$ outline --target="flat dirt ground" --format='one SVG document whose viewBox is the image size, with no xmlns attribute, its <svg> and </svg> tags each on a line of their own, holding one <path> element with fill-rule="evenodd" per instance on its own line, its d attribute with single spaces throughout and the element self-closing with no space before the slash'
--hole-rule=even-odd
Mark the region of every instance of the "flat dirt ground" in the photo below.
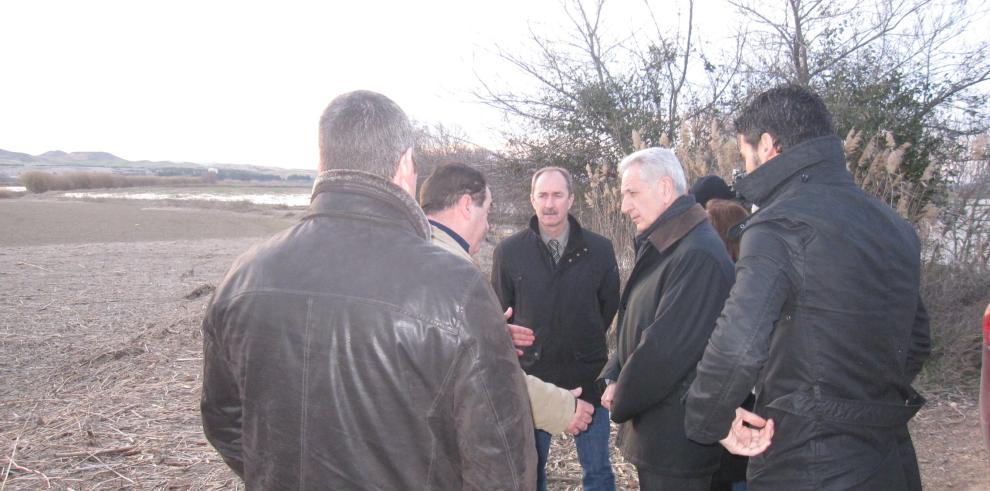
<svg viewBox="0 0 990 491">
<path fill-rule="evenodd" d="M 212 288 L 235 257 L 255 243 L 292 224 L 301 214 L 301 210 L 230 210 L 119 201 L 93 202 L 65 201 L 52 198 L 21 198 L 0 201 L 0 489 L 235 489 L 243 486 L 206 442 L 201 431 L 198 407 L 201 378 L 201 343 L 199 325 Z M 930 403 L 911 423 L 927 490 L 990 490 L 987 455 L 980 440 L 975 396 L 956 391 L 930 392 Z M 556 438 L 548 470 L 552 489 L 580 489 L 580 470 L 571 440 Z M 616 472 L 620 489 L 638 489 L 633 469 L 616 457 Z"/>
</svg>

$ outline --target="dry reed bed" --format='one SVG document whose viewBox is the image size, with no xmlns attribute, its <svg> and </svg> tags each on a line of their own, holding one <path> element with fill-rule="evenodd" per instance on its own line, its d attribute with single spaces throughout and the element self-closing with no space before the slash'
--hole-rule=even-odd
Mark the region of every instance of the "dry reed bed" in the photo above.
<svg viewBox="0 0 990 491">
<path fill-rule="evenodd" d="M 199 185 L 209 181 L 204 172 L 204 177 L 191 177 L 144 175 L 124 175 L 106 171 L 72 171 L 57 173 L 52 173 L 32 170 L 22 173 L 19 177 L 20 183 L 33 193 L 41 193 L 49 191 L 65 190 L 113 188 L 120 188 L 144 186 L 180 186 Z"/>
<path fill-rule="evenodd" d="M 215 283 L 234 256 L 258 239 L 100 244 L 0 249 L 0 276 L 3 290 L 0 299 L 0 369 L 6 382 L 0 390 L 0 436 L 5 451 L 0 455 L 0 481 L 6 489 L 115 489 L 119 488 L 228 489 L 240 484 L 201 435 L 198 408 L 201 371 L 201 346 L 199 324 L 208 295 L 187 301 L 184 296 L 206 282 Z"/>
</svg>

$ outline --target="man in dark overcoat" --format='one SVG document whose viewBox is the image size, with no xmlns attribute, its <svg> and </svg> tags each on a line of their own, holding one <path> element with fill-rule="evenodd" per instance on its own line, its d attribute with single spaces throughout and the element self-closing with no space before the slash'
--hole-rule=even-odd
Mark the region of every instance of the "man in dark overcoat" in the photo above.
<svg viewBox="0 0 990 491">
<path fill-rule="evenodd" d="M 705 211 L 687 191 L 683 169 L 672 151 L 659 148 L 648 148 L 629 155 L 620 162 L 622 209 L 636 226 L 636 262 L 621 296 L 617 327 L 617 349 L 600 375 L 607 385 L 601 403 L 610 409 L 612 420 L 621 424 L 618 444 L 627 460 L 636 465 L 642 490 L 708 490 L 712 475 L 719 465 L 721 450 L 717 445 L 704 445 L 688 440 L 684 432 L 683 400 L 734 278 L 733 264 L 719 235 L 709 222 Z"/>
<path fill-rule="evenodd" d="M 520 361 L 526 373 L 563 388 L 581 388 L 580 398 L 596 406 L 592 421 L 585 432 L 575 437 L 575 444 L 583 472 L 584 490 L 609 491 L 615 488 L 609 450 L 609 419 L 607 411 L 600 404 L 600 390 L 595 379 L 607 359 L 606 333 L 617 309 L 619 292 L 619 274 L 613 247 L 609 240 L 582 227 L 569 211 L 574 202 L 571 176 L 564 168 L 546 167 L 533 174 L 531 200 L 535 213 L 526 228 L 505 239 L 496 247 L 493 258 L 492 284 L 504 308 L 513 308 L 513 323 L 531 328 L 535 335 L 535 344 L 525 349 Z M 551 435 L 544 431 L 536 431 L 536 442 L 538 457 L 538 490 L 546 489 L 545 467 L 549 454 Z"/>
</svg>

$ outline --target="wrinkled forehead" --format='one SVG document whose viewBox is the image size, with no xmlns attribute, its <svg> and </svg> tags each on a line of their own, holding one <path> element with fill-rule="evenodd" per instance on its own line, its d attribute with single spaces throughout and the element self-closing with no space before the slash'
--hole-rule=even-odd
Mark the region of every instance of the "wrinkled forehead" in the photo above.
<svg viewBox="0 0 990 491">
<path fill-rule="evenodd" d="M 631 165 L 625 169 L 621 176 L 620 187 L 620 192 L 632 191 L 636 191 L 640 190 L 644 187 L 645 183 L 640 177 L 640 165 L 636 164 L 637 165 Z"/>
<path fill-rule="evenodd" d="M 558 172 L 552 171 L 548 171 L 539 176 L 534 183 L 532 193 L 535 195 L 543 193 L 547 193 L 551 194 L 560 193 L 567 194 L 567 187 L 565 178 Z"/>
</svg>

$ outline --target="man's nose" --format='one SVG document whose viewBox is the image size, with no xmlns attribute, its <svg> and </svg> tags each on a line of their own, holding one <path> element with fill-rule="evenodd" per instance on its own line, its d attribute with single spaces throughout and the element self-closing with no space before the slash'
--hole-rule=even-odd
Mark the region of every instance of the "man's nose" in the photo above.
<svg viewBox="0 0 990 491">
<path fill-rule="evenodd" d="M 622 195 L 620 210 L 622 213 L 627 214 L 630 212 L 629 201 L 627 197 Z"/>
</svg>

